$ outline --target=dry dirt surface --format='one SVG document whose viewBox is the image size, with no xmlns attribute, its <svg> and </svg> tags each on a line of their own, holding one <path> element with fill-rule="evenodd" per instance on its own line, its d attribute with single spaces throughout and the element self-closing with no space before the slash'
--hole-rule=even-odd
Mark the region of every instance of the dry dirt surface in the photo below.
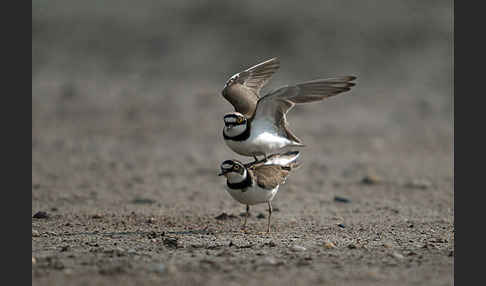
<svg viewBox="0 0 486 286">
<path fill-rule="evenodd" d="M 222 115 L 230 108 L 217 91 L 200 94 L 188 93 L 199 99 L 203 96 L 208 103 L 171 111 L 161 101 L 147 102 L 124 99 L 125 106 L 113 108 L 109 103 L 100 111 L 76 96 L 49 103 L 36 101 L 33 107 L 32 154 L 32 284 L 38 285 L 141 285 L 165 283 L 179 285 L 277 285 L 281 284 L 370 285 L 451 285 L 453 281 L 454 233 L 453 216 L 452 129 L 449 120 L 437 118 L 420 119 L 420 114 L 415 114 L 407 121 L 386 122 L 387 115 L 377 111 L 387 108 L 360 98 L 359 84 L 352 95 L 343 95 L 319 104 L 298 107 L 289 117 L 292 127 L 308 146 L 302 150 L 303 166 L 292 174 L 275 198 L 271 233 L 266 235 L 266 204 L 252 207 L 247 233 L 241 232 L 244 208 L 224 191 L 225 180 L 217 175 L 221 161 L 235 157 L 221 139 Z M 399 106 L 411 113 L 415 110 L 403 104 Z"/>
<path fill-rule="evenodd" d="M 383 2 L 379 11 L 367 4 L 338 2 L 318 8 L 271 3 L 260 6 L 260 0 L 237 6 L 223 4 L 228 14 L 214 15 L 212 8 L 183 1 L 171 11 L 157 2 L 125 11 L 116 4 L 87 9 L 78 1 L 63 9 L 60 1 L 44 9 L 42 2 L 33 3 L 32 150 L 32 285 L 443 285 L 453 285 L 454 260 L 452 38 L 452 13 L 448 4 L 403 1 Z M 287 115 L 291 129 L 308 146 L 301 149 L 303 166 L 291 174 L 274 199 L 271 234 L 266 234 L 267 204 L 252 206 L 247 232 L 241 231 L 245 207 L 226 194 L 224 178 L 217 176 L 221 162 L 227 159 L 253 160 L 235 155 L 224 143 L 222 136 L 222 116 L 233 109 L 220 93 L 226 79 L 234 73 L 274 55 L 281 58 L 281 68 L 264 92 L 282 85 L 322 77 L 352 74 L 359 76 L 354 90 L 319 103 L 298 106 Z M 248 43 L 227 47 L 243 39 L 235 33 L 249 28 Z"/>
</svg>

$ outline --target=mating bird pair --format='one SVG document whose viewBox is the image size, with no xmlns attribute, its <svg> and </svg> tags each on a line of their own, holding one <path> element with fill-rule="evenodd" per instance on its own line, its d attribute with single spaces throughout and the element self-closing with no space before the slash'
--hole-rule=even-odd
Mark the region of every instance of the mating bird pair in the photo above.
<svg viewBox="0 0 486 286">
<path fill-rule="evenodd" d="M 246 214 L 244 228 L 249 214 L 249 206 L 267 202 L 269 209 L 267 232 L 270 232 L 270 219 L 272 211 L 271 203 L 280 185 L 284 183 L 290 172 L 300 164 L 298 159 L 301 153 L 297 151 L 283 152 L 288 148 L 305 146 L 302 142 L 289 128 L 286 115 L 296 104 L 315 102 L 350 90 L 356 77 L 348 76 L 314 80 L 281 87 L 260 97 L 260 90 L 270 79 L 280 66 L 279 58 L 272 58 L 234 75 L 227 81 L 222 92 L 223 97 L 233 105 L 235 112 L 227 113 L 224 118 L 223 138 L 229 148 L 238 154 L 254 158 L 254 162 L 244 164 L 236 160 L 227 160 L 222 163 L 220 175 L 224 175 L 227 179 L 226 189 L 233 198 L 239 202 L 246 205 Z M 260 162 L 257 156 L 264 156 Z"/>
</svg>

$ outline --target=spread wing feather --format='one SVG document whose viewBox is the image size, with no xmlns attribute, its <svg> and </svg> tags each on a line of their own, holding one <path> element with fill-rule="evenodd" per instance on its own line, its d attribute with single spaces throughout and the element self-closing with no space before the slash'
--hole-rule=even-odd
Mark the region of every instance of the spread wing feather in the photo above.
<svg viewBox="0 0 486 286">
<path fill-rule="evenodd" d="M 280 67 L 280 62 L 278 58 L 272 58 L 247 69 L 239 73 L 235 81 L 248 88 L 254 92 L 258 96 L 261 89 L 270 79 L 273 75 Z"/>
<path fill-rule="evenodd" d="M 279 58 L 273 58 L 258 64 L 232 76 L 226 83 L 222 91 L 223 97 L 231 103 L 236 111 L 241 113 L 248 117 L 253 117 L 260 94 L 261 89 L 270 79 L 275 72 L 279 69 L 280 63 Z"/>
<path fill-rule="evenodd" d="M 281 87 L 269 93 L 258 100 L 256 111 L 252 120 L 256 121 L 262 119 L 267 120 L 270 118 L 277 126 L 281 126 L 280 133 L 286 135 L 290 139 L 298 143 L 302 143 L 300 139 L 295 136 L 291 131 L 288 126 L 286 118 L 286 113 L 293 108 L 295 104 L 299 104 L 319 101 L 324 99 L 350 90 L 355 83 L 350 82 L 357 78 L 353 76 L 338 77 L 325 79 L 319 79 L 305 82 L 294 85 Z"/>
</svg>

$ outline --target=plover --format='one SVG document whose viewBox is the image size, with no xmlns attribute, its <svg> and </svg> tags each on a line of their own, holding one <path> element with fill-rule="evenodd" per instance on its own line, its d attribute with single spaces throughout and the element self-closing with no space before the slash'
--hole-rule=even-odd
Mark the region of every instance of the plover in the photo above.
<svg viewBox="0 0 486 286">
<path fill-rule="evenodd" d="M 267 155 L 288 147 L 300 147 L 304 146 L 301 140 L 289 129 L 286 117 L 287 112 L 297 104 L 320 101 L 324 99 L 350 90 L 356 84 L 351 82 L 357 78 L 353 76 L 347 76 L 313 80 L 292 85 L 284 86 L 268 93 L 264 97 L 259 97 L 260 88 L 264 85 L 278 68 L 280 62 L 275 58 L 262 63 L 235 75 L 227 82 L 222 95 L 232 103 L 236 111 L 224 115 L 224 124 L 223 135 L 225 142 L 232 150 L 240 155 L 254 157 L 257 162 L 257 155 L 263 155 L 266 159 Z"/>
<path fill-rule="evenodd" d="M 243 229 L 246 229 L 247 218 L 249 214 L 250 205 L 254 205 L 264 203 L 268 203 L 268 217 L 267 232 L 270 232 L 270 225 L 272 210 L 272 201 L 278 191 L 280 185 L 284 184 L 291 171 L 301 165 L 297 160 L 300 155 L 299 151 L 288 152 L 288 153 L 271 157 L 267 162 L 262 162 L 255 164 L 244 164 L 237 160 L 227 160 L 222 163 L 220 176 L 224 175 L 227 179 L 226 188 L 227 192 L 237 201 L 242 204 L 246 205 L 246 214 L 244 222 Z"/>
</svg>

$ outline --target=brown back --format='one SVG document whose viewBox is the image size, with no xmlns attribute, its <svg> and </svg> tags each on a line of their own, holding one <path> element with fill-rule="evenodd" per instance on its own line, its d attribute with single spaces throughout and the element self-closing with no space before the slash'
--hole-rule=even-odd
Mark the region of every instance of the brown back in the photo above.
<svg viewBox="0 0 486 286">
<path fill-rule="evenodd" d="M 259 186 L 265 189 L 273 189 L 279 185 L 284 183 L 290 172 L 290 168 L 277 165 L 260 165 L 258 166 L 254 166 L 249 169 L 249 172 L 252 173 L 258 185 Z"/>
</svg>

